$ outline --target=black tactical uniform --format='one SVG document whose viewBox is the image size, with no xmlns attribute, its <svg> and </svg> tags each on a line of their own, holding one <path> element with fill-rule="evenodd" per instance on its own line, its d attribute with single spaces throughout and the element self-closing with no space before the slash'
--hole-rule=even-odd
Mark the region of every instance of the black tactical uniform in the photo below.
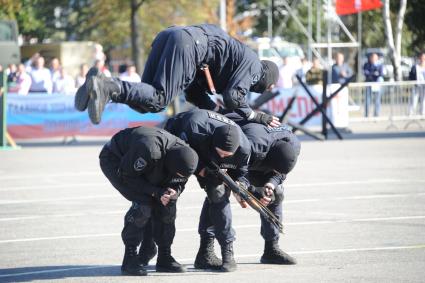
<svg viewBox="0 0 425 283">
<path fill-rule="evenodd" d="M 181 113 L 167 121 L 165 129 L 184 140 L 198 153 L 199 159 L 198 167 L 195 173 L 201 187 L 207 192 L 207 197 L 204 202 L 200 218 L 198 231 L 201 237 L 201 247 L 194 267 L 203 268 L 219 268 L 223 271 L 233 271 L 236 267 L 233 257 L 233 249 L 232 244 L 235 239 L 235 233 L 232 227 L 232 217 L 229 199 L 230 191 L 214 176 L 207 175 L 203 178 L 197 174 L 213 160 L 221 169 L 227 169 L 228 174 L 236 181 L 248 185 L 246 177 L 250 150 L 249 142 L 239 127 L 231 120 L 220 114 L 210 111 L 195 109 L 188 112 Z M 214 236 L 218 241 L 222 250 L 223 263 L 221 267 L 217 262 L 212 248 Z M 216 147 L 234 153 L 231 157 L 220 158 L 217 153 Z M 207 253 L 215 259 L 206 263 L 200 259 L 200 253 Z"/>
<path fill-rule="evenodd" d="M 101 169 L 111 183 L 125 198 L 133 203 L 125 217 L 125 224 L 121 234 L 126 250 L 122 268 L 123 273 L 134 275 L 145 275 L 146 271 L 136 263 L 137 257 L 137 248 L 142 240 L 143 229 L 152 217 L 154 224 L 153 236 L 159 250 L 157 265 L 157 270 L 176 272 L 183 272 L 184 270 L 171 256 L 171 247 L 175 234 L 176 202 L 171 200 L 165 207 L 158 199 L 167 192 L 168 187 L 174 189 L 178 196 L 183 190 L 188 177 L 196 170 L 198 159 L 196 153 L 184 142 L 180 139 L 161 129 L 144 127 L 124 129 L 113 136 L 111 140 L 103 148 L 99 156 Z"/>
<path fill-rule="evenodd" d="M 217 92 L 222 95 L 225 107 L 232 110 L 237 109 L 244 118 L 253 120 L 262 123 L 266 122 L 261 115 L 257 117 L 247 104 L 245 96 L 250 90 L 261 93 L 278 80 L 278 67 L 271 61 L 260 61 L 254 51 L 229 35 L 217 26 L 208 24 L 192 26 L 180 27 L 175 26 L 166 29 L 158 34 L 152 44 L 152 50 L 147 60 L 141 82 L 137 83 L 124 82 L 117 79 L 102 78 L 101 74 L 91 69 L 87 79 L 87 91 L 85 85 L 78 90 L 76 97 L 76 108 L 81 111 L 85 111 L 88 102 L 89 115 L 93 123 L 99 124 L 105 103 L 110 99 L 114 102 L 123 103 L 142 113 L 162 111 L 178 95 L 185 90 L 187 94 L 187 100 L 204 109 L 214 110 L 215 105 L 205 92 L 208 88 L 204 74 L 200 69 L 204 64 L 208 64 Z M 87 92 L 91 94 L 90 103 Z M 90 77 L 95 76 L 94 82 Z"/>
<path fill-rule="evenodd" d="M 298 139 L 288 126 L 284 125 L 276 128 L 271 128 L 260 124 L 243 122 L 243 119 L 234 113 L 225 115 L 240 124 L 243 131 L 250 142 L 251 146 L 251 157 L 250 157 L 248 178 L 251 185 L 250 190 L 259 198 L 264 197 L 264 185 L 271 184 L 274 189 L 273 201 L 267 206 L 281 221 L 282 217 L 283 183 L 287 174 L 292 170 L 296 163 L 300 150 L 300 143 Z M 260 262 L 265 263 L 288 264 L 296 263 L 294 259 L 279 249 L 278 243 L 279 237 L 279 230 L 261 215 L 261 234 L 265 241 L 265 250 Z"/>
</svg>

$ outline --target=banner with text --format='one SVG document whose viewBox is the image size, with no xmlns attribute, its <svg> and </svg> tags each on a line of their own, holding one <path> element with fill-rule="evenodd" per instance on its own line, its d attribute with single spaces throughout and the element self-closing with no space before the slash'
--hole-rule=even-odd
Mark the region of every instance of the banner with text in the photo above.
<svg viewBox="0 0 425 283">
<path fill-rule="evenodd" d="M 165 112 L 155 114 L 151 113 L 141 114 L 133 110 L 126 105 L 122 104 L 108 103 L 102 117 L 102 122 L 98 125 L 94 125 L 90 122 L 87 111 L 81 112 L 74 109 L 74 96 L 57 94 L 50 95 L 46 94 L 32 94 L 25 96 L 21 96 L 13 94 L 8 94 L 7 99 L 6 111 L 7 115 L 7 128 L 10 135 L 14 138 L 20 139 L 35 138 L 43 138 L 80 135 L 85 136 L 110 136 L 122 129 L 129 127 L 133 127 L 142 125 L 149 126 L 157 125 L 166 119 Z"/>
<path fill-rule="evenodd" d="M 296 94 L 296 100 L 292 106 L 291 111 L 287 114 L 290 121 L 298 123 L 316 107 L 314 103 L 303 88 L 301 86 L 297 86 L 290 89 L 280 89 L 278 90 L 280 94 L 260 107 L 260 110 L 273 114 L 278 117 L 283 113 L 292 97 Z M 349 116 L 348 107 L 348 88 L 343 88 L 329 103 L 327 109 L 327 114 L 336 127 L 345 128 L 343 127 L 348 127 L 348 120 Z M 309 86 L 310 91 L 318 102 L 321 103 L 322 99 L 322 85 Z M 312 127 L 321 126 L 321 113 L 319 112 L 304 124 L 308 127 Z M 341 86 L 338 84 L 332 84 L 328 89 L 328 96 Z M 250 100 L 253 102 L 259 95 L 251 92 Z"/>
</svg>

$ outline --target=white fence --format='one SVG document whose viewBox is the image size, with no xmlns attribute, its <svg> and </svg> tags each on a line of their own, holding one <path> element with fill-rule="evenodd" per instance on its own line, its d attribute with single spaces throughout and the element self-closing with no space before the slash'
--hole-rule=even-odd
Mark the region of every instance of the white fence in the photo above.
<svg viewBox="0 0 425 283">
<path fill-rule="evenodd" d="M 404 128 L 406 128 L 412 123 L 416 123 L 422 127 L 421 120 L 425 120 L 425 82 L 407 81 L 401 82 L 389 82 L 355 83 L 349 84 L 349 105 L 350 113 L 349 118 L 350 122 L 373 121 L 390 121 L 390 126 L 394 125 L 394 121 L 406 121 Z"/>
</svg>

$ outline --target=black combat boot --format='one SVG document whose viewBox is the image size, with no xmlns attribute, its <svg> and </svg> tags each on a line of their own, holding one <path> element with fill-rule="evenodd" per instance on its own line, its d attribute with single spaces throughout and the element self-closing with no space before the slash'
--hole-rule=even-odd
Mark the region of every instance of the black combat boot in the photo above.
<svg viewBox="0 0 425 283">
<path fill-rule="evenodd" d="M 123 262 L 121 268 L 121 272 L 123 275 L 140 276 L 146 276 L 147 272 L 143 267 L 139 265 L 139 262 L 137 254 L 137 247 L 135 246 L 126 246 L 125 248 L 125 252 Z"/>
<path fill-rule="evenodd" d="M 87 92 L 89 97 L 88 108 L 89 117 L 93 124 L 100 124 L 102 114 L 104 110 L 105 106 L 111 99 L 118 98 L 121 92 L 121 87 L 119 79 L 106 77 L 103 73 L 99 73 L 94 76 L 88 77 L 86 84 Z"/>
<path fill-rule="evenodd" d="M 144 266 L 148 265 L 150 260 L 157 254 L 157 248 L 155 244 L 152 240 L 145 242 L 144 240 L 139 250 L 139 256 L 138 254 L 140 264 L 141 264 Z"/>
<path fill-rule="evenodd" d="M 274 241 L 265 241 L 265 245 L 264 252 L 261 258 L 260 262 L 264 264 L 280 264 L 289 265 L 296 264 L 296 259 L 284 252 L 279 248 L 278 241 L 276 240 Z"/>
<path fill-rule="evenodd" d="M 233 247 L 233 243 L 231 241 L 230 243 L 226 243 L 226 244 L 221 246 L 222 260 L 222 265 L 220 269 L 220 271 L 225 272 L 232 272 L 234 271 L 238 268 L 234 259 Z"/>
<path fill-rule="evenodd" d="M 210 269 L 217 270 L 221 268 L 222 262 L 216 255 L 214 251 L 214 238 L 212 237 L 203 237 L 205 238 L 201 238 L 199 251 L 198 252 L 195 260 L 194 267 L 197 269 Z"/>
<path fill-rule="evenodd" d="M 79 87 L 77 91 L 75 96 L 74 103 L 75 108 L 79 111 L 85 111 L 87 108 L 89 100 L 89 97 L 87 89 L 87 83 L 88 79 L 99 74 L 100 73 L 98 69 L 99 68 L 93 67 L 91 68 L 90 68 L 86 75 L 86 79 L 82 86 Z"/>
<path fill-rule="evenodd" d="M 169 247 L 158 247 L 158 254 L 156 266 L 156 271 L 159 272 L 179 273 L 183 273 L 186 272 L 186 269 L 174 259 L 171 255 L 171 248 Z"/>
</svg>

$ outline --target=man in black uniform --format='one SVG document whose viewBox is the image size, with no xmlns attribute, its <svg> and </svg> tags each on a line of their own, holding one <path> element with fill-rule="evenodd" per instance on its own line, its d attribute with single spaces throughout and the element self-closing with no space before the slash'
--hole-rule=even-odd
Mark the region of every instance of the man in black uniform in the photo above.
<svg viewBox="0 0 425 283">
<path fill-rule="evenodd" d="M 288 174 L 294 167 L 300 152 L 300 143 L 298 139 L 288 126 L 284 125 L 273 128 L 255 123 L 247 123 L 239 116 L 234 113 L 225 115 L 238 123 L 251 144 L 251 153 L 249 167 L 248 179 L 251 185 L 248 189 L 282 221 L 283 182 Z M 261 263 L 270 264 L 295 264 L 296 260 L 292 257 L 281 250 L 278 245 L 279 235 L 278 229 L 263 217 L 261 215 L 261 234 L 265 241 L 264 253 L 261 258 Z"/>
<path fill-rule="evenodd" d="M 231 120 L 220 114 L 205 110 L 195 109 L 188 112 L 181 113 L 167 121 L 165 129 L 171 133 L 177 135 L 188 143 L 197 153 L 199 157 L 199 162 L 195 173 L 201 187 L 206 191 L 207 195 L 202 208 L 198 230 L 201 238 L 199 250 L 195 262 L 195 268 L 206 269 L 217 269 L 226 272 L 237 270 L 233 252 L 233 242 L 235 238 L 235 233 L 232 227 L 232 220 L 231 209 L 229 201 L 230 191 L 208 168 L 212 162 L 216 163 L 220 168 L 225 169 L 232 178 L 243 185 L 248 186 L 248 182 L 245 177 L 247 173 L 250 150 L 249 142 L 239 127 Z M 221 246 L 222 264 L 214 253 L 214 236 Z"/>
<path fill-rule="evenodd" d="M 88 107 L 89 117 L 94 124 L 100 123 L 102 113 L 106 104 L 110 101 L 118 103 L 125 103 L 135 110 L 142 113 L 162 111 L 179 94 L 186 90 L 187 100 L 204 109 L 214 110 L 215 105 L 205 91 L 209 90 L 204 74 L 200 69 L 203 65 L 208 64 L 217 93 L 221 93 L 226 109 L 238 111 L 245 119 L 260 123 L 274 125 L 279 124 L 277 118 L 267 114 L 254 112 L 248 105 L 246 101 L 246 94 L 250 91 L 262 93 L 273 86 L 277 81 L 279 72 L 276 64 L 270 61 L 260 61 L 254 51 L 237 40 L 231 37 L 217 26 L 208 24 L 194 26 L 178 27 L 170 27 L 159 33 L 152 44 L 152 50 L 147 60 L 141 82 L 137 83 L 124 82 L 116 78 L 107 78 L 94 68 L 90 69 L 86 78 L 86 83 L 78 89 L 75 99 L 75 107 L 82 112 Z"/>
<path fill-rule="evenodd" d="M 126 214 L 124 227 L 122 231 L 122 237 L 125 247 L 125 253 L 121 269 L 123 274 L 130 275 L 147 275 L 146 270 L 141 266 L 137 252 L 137 248 L 141 242 L 144 229 L 151 218 L 154 224 L 153 237 L 158 247 L 158 254 L 156 270 L 164 272 L 185 272 L 184 268 L 171 255 L 171 247 L 175 234 L 176 202 L 177 198 L 182 192 L 189 176 L 195 171 L 198 161 L 197 153 L 180 139 L 161 129 L 144 127 L 124 129 L 116 134 L 112 138 L 103 148 L 99 156 L 101 169 L 114 187 L 128 200 L 132 202 L 132 206 Z"/>
</svg>

